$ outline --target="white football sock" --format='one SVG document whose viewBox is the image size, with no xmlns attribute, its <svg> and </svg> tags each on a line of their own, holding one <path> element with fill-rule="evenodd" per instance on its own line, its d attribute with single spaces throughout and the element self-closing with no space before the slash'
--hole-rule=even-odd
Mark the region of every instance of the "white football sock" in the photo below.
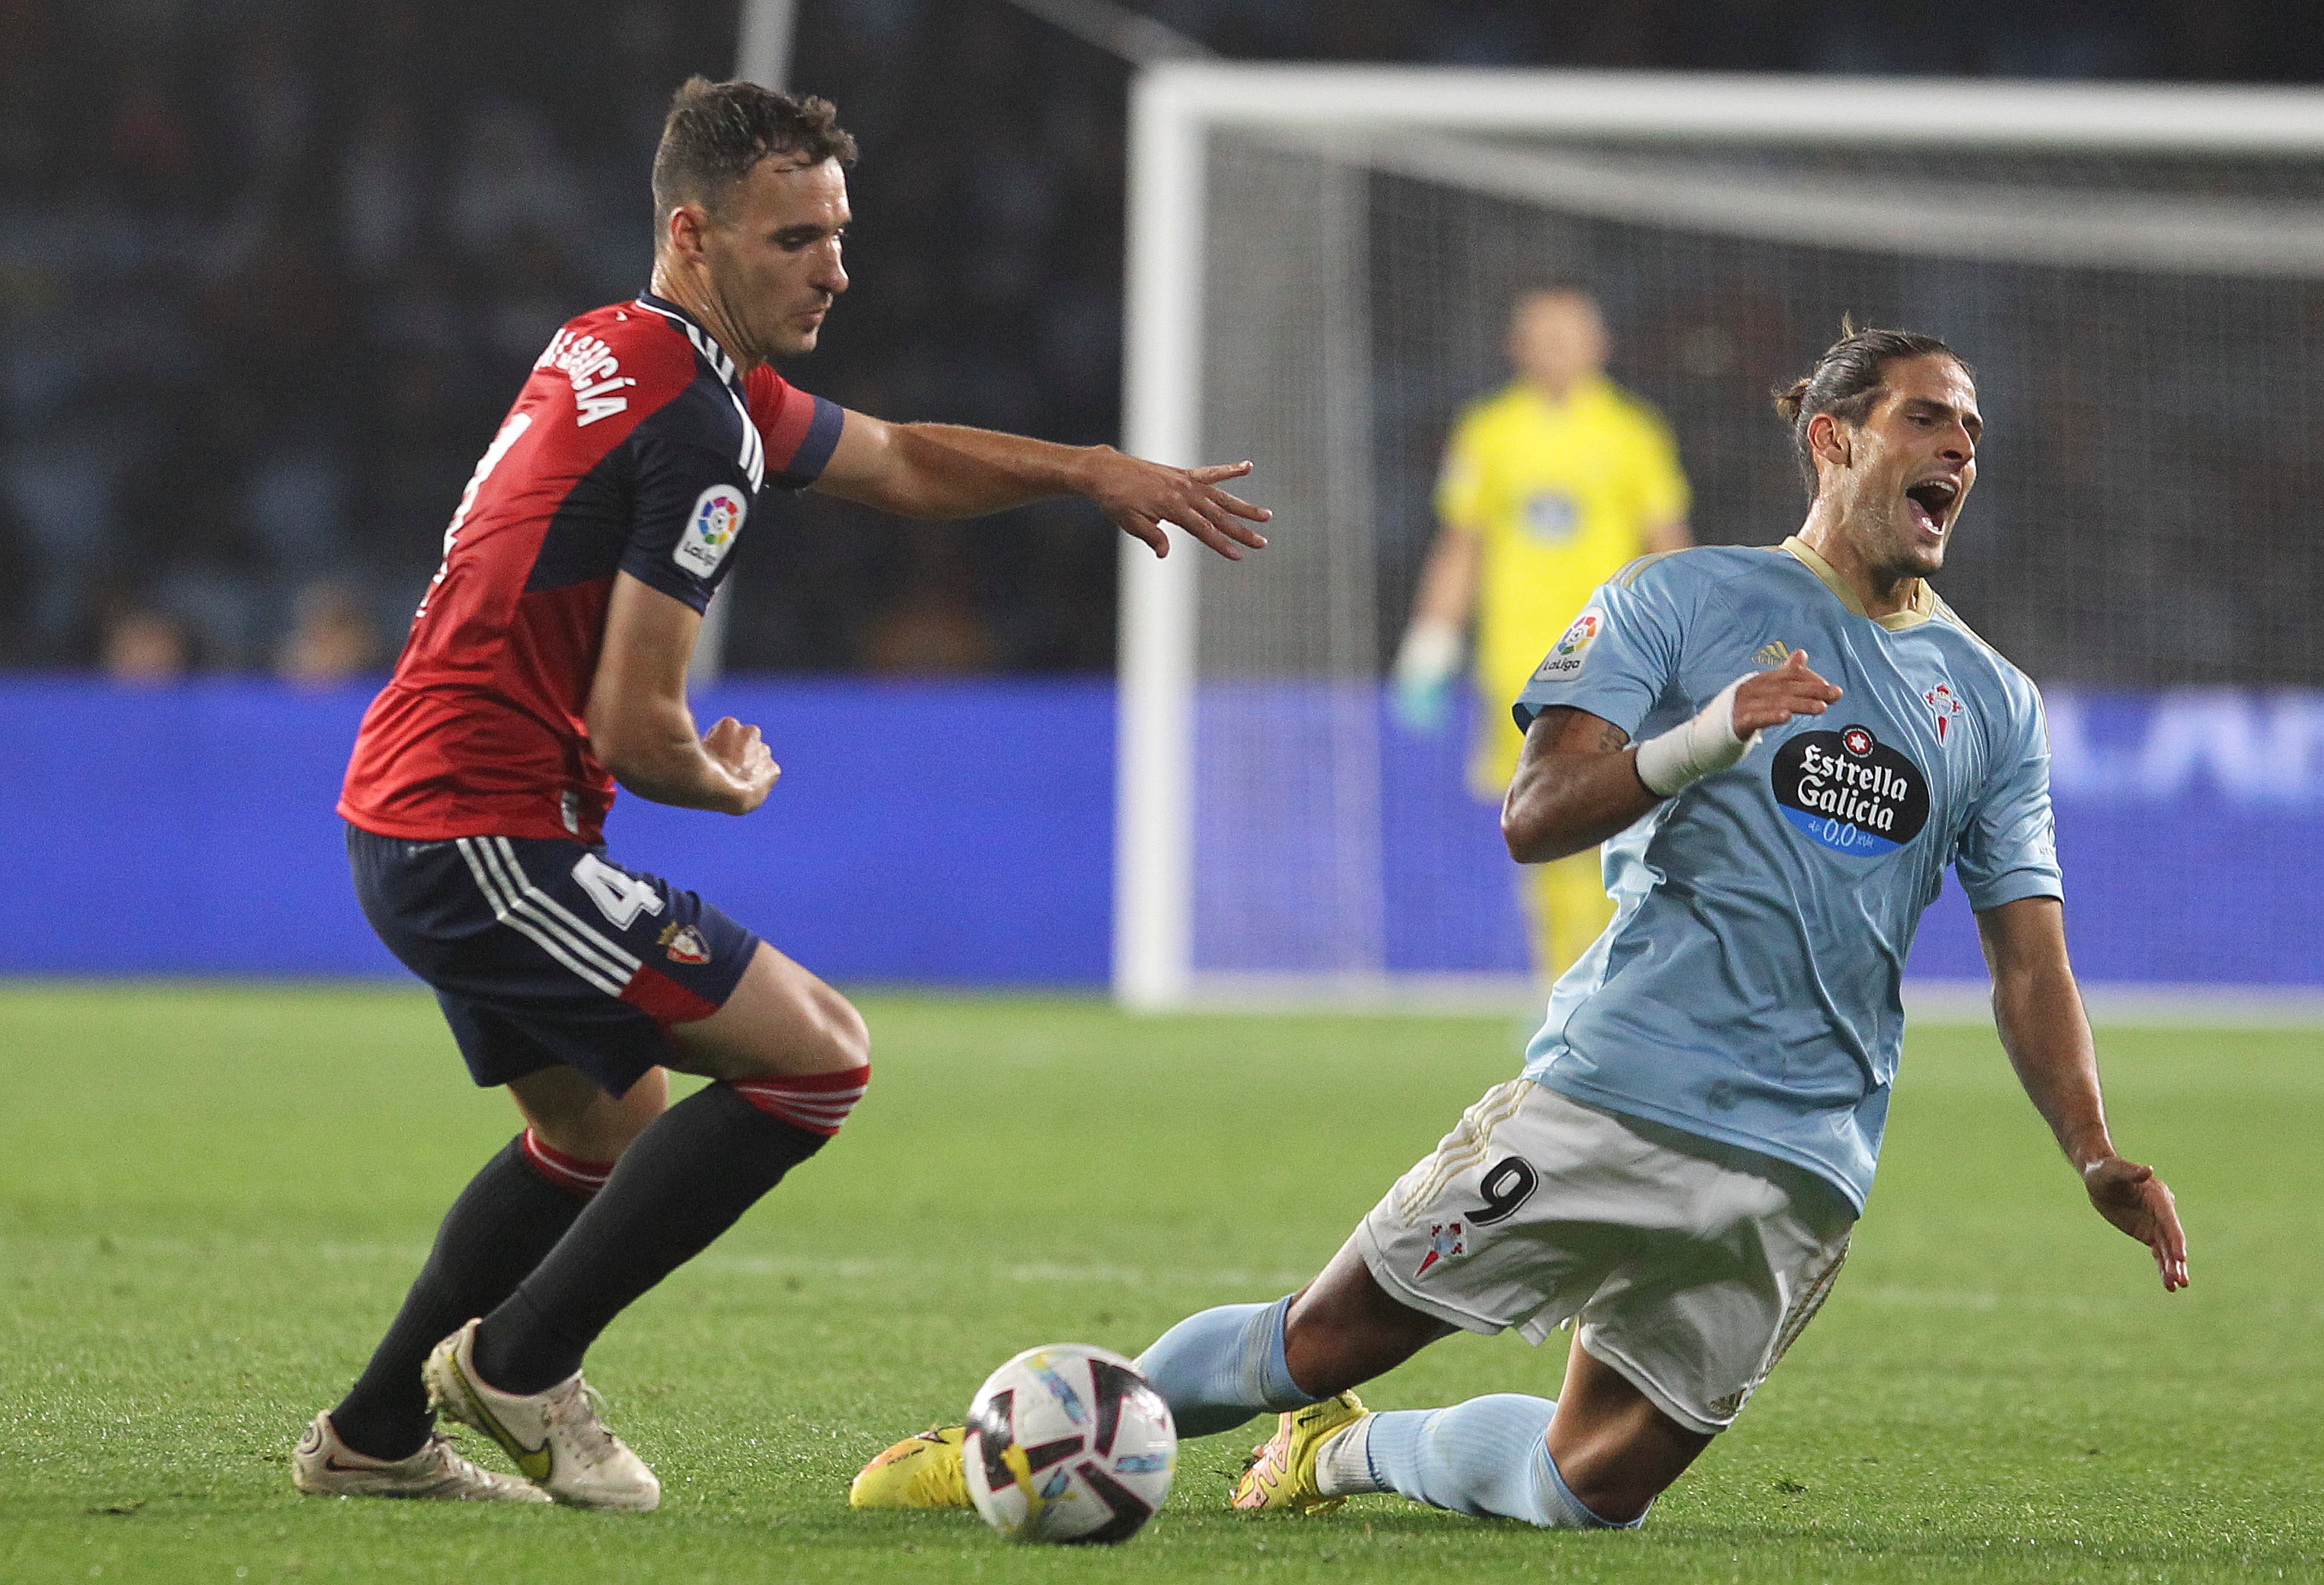
<svg viewBox="0 0 2324 1585">
<path fill-rule="evenodd" d="M 1565 1485 L 1547 1448 L 1546 1433 L 1555 1402 L 1520 1395 L 1493 1395 L 1438 1410 L 1379 1413 L 1366 1421 L 1366 1452 L 1371 1474 L 1379 1486 L 1434 1506 L 1478 1516 L 1504 1516 L 1547 1528 L 1634 1528 L 1643 1518 L 1618 1525 L 1599 1516 L 1581 1503 Z"/>
<path fill-rule="evenodd" d="M 1337 1497 L 1378 1493 L 1391 1489 L 1373 1474 L 1370 1456 L 1370 1430 L 1378 1415 L 1368 1415 L 1327 1441 L 1318 1451 L 1316 1471 L 1318 1489 L 1325 1496 Z"/>
</svg>

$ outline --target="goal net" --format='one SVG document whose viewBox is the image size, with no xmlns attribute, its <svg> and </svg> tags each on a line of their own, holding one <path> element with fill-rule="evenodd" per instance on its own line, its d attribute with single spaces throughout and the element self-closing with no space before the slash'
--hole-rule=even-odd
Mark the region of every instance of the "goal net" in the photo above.
<svg viewBox="0 0 2324 1585">
<path fill-rule="evenodd" d="M 1229 1000 L 1520 1000 L 1531 986 L 1514 884 L 1490 809 L 1462 785 L 1468 726 L 1416 737 L 1385 710 L 1383 682 L 1434 526 L 1429 496 L 1447 428 L 1462 403 L 1505 382 L 1502 336 L 1514 294 L 1549 281 L 1586 283 L 1613 328 L 1616 379 L 1661 409 L 1679 438 L 1699 542 L 1772 544 L 1798 525 L 1801 491 L 1767 390 L 1807 368 L 1847 314 L 1941 335 L 1975 364 L 1988 433 L 1977 494 L 1939 587 L 1975 627 L 2052 692 L 2061 734 L 2080 729 L 2076 699 L 2190 685 L 2312 688 L 2324 682 L 2318 601 L 2324 275 L 2324 95 L 2291 91 L 1183 65 L 1148 72 L 1134 99 L 1128 430 L 1131 448 L 1176 461 L 1255 459 L 1251 494 L 1277 511 L 1270 549 L 1232 566 L 1185 541 L 1159 564 L 1132 546 L 1125 560 L 1116 990 L 1131 1005 L 1157 1009 Z M 2061 743 L 2061 779 L 2095 763 Z"/>
</svg>

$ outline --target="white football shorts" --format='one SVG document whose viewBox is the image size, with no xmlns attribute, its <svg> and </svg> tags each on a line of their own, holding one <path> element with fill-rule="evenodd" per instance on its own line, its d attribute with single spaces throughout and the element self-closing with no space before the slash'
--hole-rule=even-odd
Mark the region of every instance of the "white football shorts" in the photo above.
<svg viewBox="0 0 2324 1585">
<path fill-rule="evenodd" d="M 1523 1078 L 1489 1090 L 1428 1156 L 1405 1175 L 1359 1225 L 1351 1241 L 1383 1289 L 1406 1304 L 1470 1332 L 1490 1333 L 1513 1326 L 1536 1345 L 1578 1318 L 1582 1347 L 1628 1379 L 1678 1424 L 1705 1435 L 1724 1430 L 1824 1300 L 1844 1259 L 1854 1216 L 1837 1191 L 1800 1167 L 1647 1121 L 1596 1110 Z"/>
</svg>

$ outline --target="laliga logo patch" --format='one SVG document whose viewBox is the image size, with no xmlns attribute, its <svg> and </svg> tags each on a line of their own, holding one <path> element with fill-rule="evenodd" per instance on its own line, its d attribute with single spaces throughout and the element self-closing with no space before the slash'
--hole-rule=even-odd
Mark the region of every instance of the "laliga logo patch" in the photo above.
<svg viewBox="0 0 2324 1585">
<path fill-rule="evenodd" d="M 1856 724 L 1841 730 L 1803 733 L 1784 742 L 1775 755 L 1771 776 L 1774 793 L 1789 822 L 1816 842 L 1847 855 L 1871 857 L 1892 852 L 1921 833 L 1930 813 L 1926 782 L 1916 766 L 1898 751 L 1880 743 L 1868 728 Z"/>
<path fill-rule="evenodd" d="M 715 484 L 699 495 L 673 553 L 673 561 L 705 578 L 714 575 L 733 543 L 749 509 L 742 491 L 729 484 Z"/>
<path fill-rule="evenodd" d="M 1606 618 L 1601 609 L 1591 607 L 1583 611 L 1568 628 L 1536 674 L 1536 680 L 1551 680 L 1571 675 L 1579 669 L 1587 650 L 1605 631 Z"/>
</svg>

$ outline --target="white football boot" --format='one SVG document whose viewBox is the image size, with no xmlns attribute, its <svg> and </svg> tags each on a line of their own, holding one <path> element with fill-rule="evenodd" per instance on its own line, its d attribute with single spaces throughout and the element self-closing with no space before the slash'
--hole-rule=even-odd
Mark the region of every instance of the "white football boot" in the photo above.
<svg viewBox="0 0 2324 1585">
<path fill-rule="evenodd" d="M 443 1434 L 435 1433 L 418 1453 L 399 1461 L 380 1460 L 350 1449 L 338 1436 L 327 1413 L 318 1414 L 294 1449 L 290 1460 L 293 1483 L 300 1492 L 320 1496 L 537 1503 L 551 1500 L 546 1492 L 526 1481 L 482 1469 L 461 1455 Z"/>
<path fill-rule="evenodd" d="M 527 1479 L 558 1502 L 577 1507 L 646 1511 L 658 1506 L 661 1488 L 651 1470 L 601 1423 L 597 1396 L 578 1373 L 539 1394 L 507 1394 L 487 1385 L 476 1373 L 472 1357 L 477 1321 L 472 1320 L 433 1349 L 421 1369 L 431 1406 L 439 1414 L 480 1431 L 502 1445 Z"/>
</svg>

